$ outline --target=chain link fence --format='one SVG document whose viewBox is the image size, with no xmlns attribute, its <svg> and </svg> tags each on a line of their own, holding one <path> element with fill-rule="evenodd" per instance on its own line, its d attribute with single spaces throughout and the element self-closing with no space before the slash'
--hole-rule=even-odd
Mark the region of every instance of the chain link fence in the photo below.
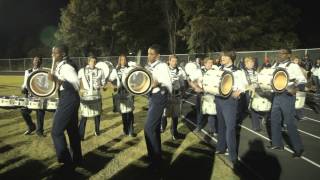
<svg viewBox="0 0 320 180">
<path fill-rule="evenodd" d="M 32 67 L 32 58 L 19 58 L 15 59 L 0 59 L 0 72 L 25 72 L 23 71 Z M 244 57 L 249 56 L 256 58 L 259 66 L 263 64 L 264 59 L 268 58 L 271 63 L 274 63 L 277 58 L 278 50 L 273 50 L 271 51 L 241 51 L 237 52 L 237 58 L 235 64 L 238 65 Z M 219 52 L 214 52 L 206 54 L 177 54 L 181 66 L 190 61 L 194 61 L 198 57 L 202 58 L 206 57 L 219 58 Z M 315 61 L 315 60 L 320 58 L 320 48 L 314 48 L 310 49 L 296 49 L 292 50 L 292 54 L 297 57 L 302 58 L 307 54 L 311 60 Z M 134 62 L 140 61 L 140 63 L 143 67 L 147 62 L 147 56 L 127 56 L 128 61 L 136 61 Z M 107 57 L 98 57 L 98 61 L 108 61 L 112 62 L 114 66 L 117 66 L 118 56 L 109 56 Z M 77 63 L 79 67 L 84 67 L 87 62 L 87 57 L 71 57 L 72 60 Z M 42 66 L 50 68 L 52 62 L 51 58 L 43 58 L 43 62 Z M 161 60 L 166 61 L 169 55 L 161 55 Z"/>
</svg>

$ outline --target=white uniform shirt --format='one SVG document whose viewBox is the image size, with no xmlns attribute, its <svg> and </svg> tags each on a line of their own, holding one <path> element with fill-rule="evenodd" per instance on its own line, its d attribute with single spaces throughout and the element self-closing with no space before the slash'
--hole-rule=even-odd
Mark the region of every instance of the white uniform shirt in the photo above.
<svg viewBox="0 0 320 180">
<path fill-rule="evenodd" d="M 247 82 L 247 84 L 256 85 L 257 85 L 258 77 L 258 72 L 257 72 L 253 70 L 241 70 L 244 72 Z M 250 81 L 250 82 L 248 81 L 249 79 Z"/>
<path fill-rule="evenodd" d="M 60 62 L 59 62 L 56 68 L 54 73 L 57 78 L 61 81 L 68 81 L 73 86 L 76 91 L 79 91 L 79 81 L 76 70 L 69 64 L 64 60 Z M 64 90 L 63 86 L 61 84 L 60 89 L 60 90 Z"/>
<path fill-rule="evenodd" d="M 233 91 L 235 91 L 239 90 L 241 92 L 245 92 L 246 88 L 246 87 L 248 84 L 248 82 L 247 82 L 245 73 L 241 70 L 232 70 L 232 66 L 228 66 L 230 67 L 224 67 L 221 69 L 227 71 L 232 72 L 234 79 Z"/>
<path fill-rule="evenodd" d="M 169 67 L 171 80 L 172 82 L 172 86 L 174 90 L 179 90 L 184 84 L 184 80 L 186 80 L 186 75 L 182 68 L 181 67 L 173 68 Z"/>
<path fill-rule="evenodd" d="M 158 81 L 161 85 L 162 86 L 166 87 L 168 89 L 169 93 L 172 93 L 172 83 L 170 75 L 170 71 L 168 66 L 167 64 L 160 61 L 161 60 L 157 60 L 151 64 L 148 64 L 146 68 L 150 71 L 152 72 L 153 79 Z M 161 90 L 160 89 L 159 87 L 155 87 L 157 88 L 153 88 L 152 93 L 156 93 Z"/>
<path fill-rule="evenodd" d="M 105 83 L 105 78 L 104 74 L 102 70 L 98 68 L 94 68 L 94 69 L 89 68 L 89 66 L 84 67 L 86 68 L 81 68 L 78 73 L 78 78 L 81 79 L 83 86 L 84 89 L 86 90 L 90 90 L 90 88 L 91 82 L 93 85 L 92 90 L 99 90 Z M 92 75 L 92 83 L 90 80 L 91 78 Z"/>
<path fill-rule="evenodd" d="M 295 80 L 295 82 L 290 82 L 289 81 L 288 86 L 290 86 L 296 83 L 297 84 L 305 84 L 307 81 L 300 68 L 299 65 L 286 61 L 282 62 L 277 65 L 277 63 L 272 66 L 272 68 L 276 68 L 278 67 L 286 69 L 289 75 L 289 80 Z M 287 64 L 290 63 L 289 65 Z"/>
<path fill-rule="evenodd" d="M 312 67 L 311 71 L 313 75 L 313 76 L 317 76 L 320 80 L 320 67 Z"/>
<path fill-rule="evenodd" d="M 27 86 L 27 80 L 30 74 L 35 71 L 42 69 L 40 68 L 35 68 L 37 69 L 33 68 L 32 69 L 32 70 L 29 74 L 29 70 L 31 69 L 25 70 L 24 79 L 24 81 L 22 85 L 22 89 L 26 88 Z"/>
</svg>

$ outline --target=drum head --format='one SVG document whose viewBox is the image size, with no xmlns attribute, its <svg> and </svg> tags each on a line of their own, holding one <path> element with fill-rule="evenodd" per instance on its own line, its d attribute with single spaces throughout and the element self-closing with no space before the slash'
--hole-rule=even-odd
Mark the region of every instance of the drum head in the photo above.
<svg viewBox="0 0 320 180">
<path fill-rule="evenodd" d="M 140 68 L 137 68 L 130 70 L 125 79 L 125 86 L 127 90 L 131 93 L 136 95 L 140 95 L 148 93 L 151 89 L 152 83 L 152 75 L 146 69 Z"/>
<path fill-rule="evenodd" d="M 232 74 L 228 72 L 224 72 L 221 78 L 220 87 L 220 93 L 221 95 L 226 97 L 230 95 L 232 92 L 233 85 L 234 79 L 233 81 L 233 76 Z"/>
<path fill-rule="evenodd" d="M 196 64 L 192 62 L 190 62 L 185 65 L 185 70 L 186 74 L 190 76 L 190 75 L 194 73 L 194 70 L 195 72 L 198 68 Z"/>
<path fill-rule="evenodd" d="M 53 95 L 54 95 L 55 91 L 56 91 L 57 85 L 56 83 L 49 80 L 48 77 L 48 71 L 44 70 L 39 70 L 31 73 L 27 80 L 27 87 L 29 91 L 30 92 L 34 95 L 40 97 L 49 97 Z"/>
<path fill-rule="evenodd" d="M 281 92 L 285 90 L 288 84 L 288 75 L 286 71 L 282 69 L 278 69 L 280 70 L 276 70 L 274 73 L 272 81 L 272 85 L 275 91 Z"/>
<path fill-rule="evenodd" d="M 102 69 L 103 72 L 106 78 L 108 78 L 110 74 L 112 71 L 113 67 L 112 63 L 108 61 L 104 61 L 104 62 L 101 61 L 97 63 L 96 66 L 97 68 Z"/>
</svg>

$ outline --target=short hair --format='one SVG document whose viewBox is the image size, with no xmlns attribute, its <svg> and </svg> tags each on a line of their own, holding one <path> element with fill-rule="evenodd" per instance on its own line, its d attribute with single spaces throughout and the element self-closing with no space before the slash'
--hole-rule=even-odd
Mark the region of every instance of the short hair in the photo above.
<svg viewBox="0 0 320 180">
<path fill-rule="evenodd" d="M 292 50 L 289 48 L 281 48 L 281 50 L 285 50 L 288 54 L 292 54 Z"/>
<path fill-rule="evenodd" d="M 88 59 L 87 57 L 88 61 L 91 59 L 95 59 L 97 62 L 97 57 L 96 56 L 90 55 L 89 57 L 88 55 Z"/>
<path fill-rule="evenodd" d="M 244 58 L 244 63 L 248 62 L 246 61 L 251 61 L 255 63 L 255 58 L 251 56 L 248 56 Z"/>
<path fill-rule="evenodd" d="M 214 64 L 214 59 L 209 57 L 205 57 L 207 58 L 204 58 L 203 62 L 204 64 L 208 62 L 210 60 L 212 60 Z"/>
<path fill-rule="evenodd" d="M 61 52 L 65 54 L 66 57 L 68 54 L 69 49 L 68 48 L 65 44 L 57 44 L 53 46 L 55 47 L 53 48 L 56 48 L 60 50 Z"/>
<path fill-rule="evenodd" d="M 174 58 L 178 59 L 176 55 L 174 54 L 170 55 L 169 55 L 168 59 L 168 63 L 172 58 Z"/>
<path fill-rule="evenodd" d="M 160 54 L 160 45 L 156 44 L 152 44 L 149 48 L 154 50 L 156 54 Z"/>
<path fill-rule="evenodd" d="M 41 65 L 43 61 L 41 60 L 43 60 L 41 56 L 34 56 L 32 60 L 32 61 L 36 58 L 38 58 L 40 62 L 40 66 Z"/>
<path fill-rule="evenodd" d="M 221 56 L 226 56 L 230 57 L 230 59 L 234 62 L 236 58 L 236 52 L 234 51 L 222 51 L 221 54 Z"/>
</svg>

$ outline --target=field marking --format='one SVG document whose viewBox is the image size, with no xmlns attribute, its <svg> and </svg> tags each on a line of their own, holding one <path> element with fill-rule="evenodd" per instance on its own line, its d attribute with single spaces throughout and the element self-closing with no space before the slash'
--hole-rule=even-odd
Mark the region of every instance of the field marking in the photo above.
<svg viewBox="0 0 320 180">
<path fill-rule="evenodd" d="M 320 137 L 312 134 L 299 129 L 298 130 L 298 131 L 305 134 L 313 137 L 320 140 Z"/>
<path fill-rule="evenodd" d="M 312 121 L 320 123 L 320 120 L 318 120 L 308 117 L 304 116 L 306 117 L 301 118 L 303 119 Z"/>
<path fill-rule="evenodd" d="M 315 111 L 312 109 L 307 107 L 303 107 L 303 109 L 310 110 L 311 111 Z"/>
</svg>

